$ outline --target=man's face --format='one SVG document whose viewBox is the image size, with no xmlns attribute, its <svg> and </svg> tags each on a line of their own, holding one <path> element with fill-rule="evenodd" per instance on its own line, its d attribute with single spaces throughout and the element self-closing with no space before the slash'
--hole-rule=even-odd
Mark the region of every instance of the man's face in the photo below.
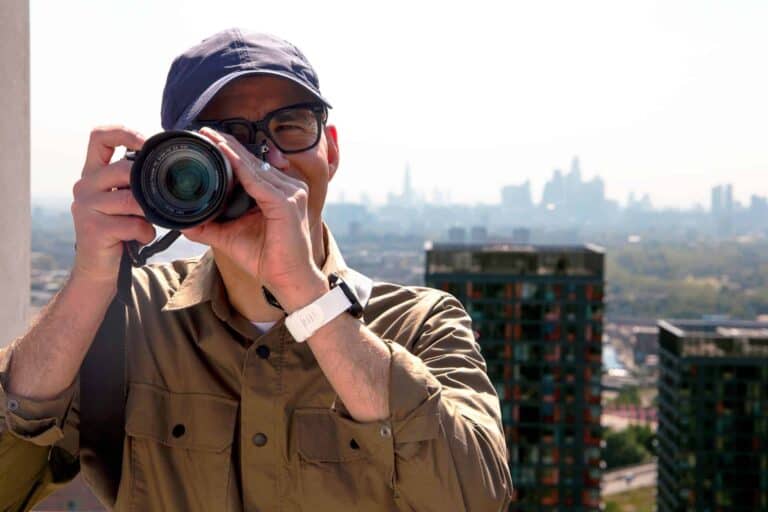
<svg viewBox="0 0 768 512">
<path fill-rule="evenodd" d="M 243 118 L 252 121 L 260 120 L 268 113 L 283 107 L 300 103 L 317 101 L 314 97 L 301 87 L 286 79 L 268 76 L 254 76 L 237 79 L 223 88 L 209 103 L 197 118 L 204 120 L 221 120 L 231 118 Z M 339 160 L 339 154 L 335 127 L 329 125 L 325 127 L 319 142 L 315 147 L 299 153 L 284 154 L 271 141 L 267 141 L 269 148 L 267 159 L 272 166 L 289 175 L 305 182 L 309 189 L 308 213 L 313 229 L 319 223 L 327 192 L 328 183 L 336 171 Z M 264 134 L 258 133 L 258 140 L 264 139 Z"/>
</svg>

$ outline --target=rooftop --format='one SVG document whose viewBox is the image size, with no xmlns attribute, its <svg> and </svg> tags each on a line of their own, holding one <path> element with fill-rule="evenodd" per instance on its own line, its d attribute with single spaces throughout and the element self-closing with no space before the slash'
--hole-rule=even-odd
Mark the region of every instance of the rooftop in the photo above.
<svg viewBox="0 0 768 512">
<path fill-rule="evenodd" d="M 731 357 L 768 358 L 768 323 L 761 322 L 730 320 L 659 320 L 660 340 L 663 347 L 681 356 L 714 357 Z"/>
<path fill-rule="evenodd" d="M 425 247 L 426 251 L 427 274 L 458 273 L 541 276 L 551 275 L 602 277 L 604 266 L 604 249 L 595 245 L 542 245 L 499 243 L 473 243 L 465 244 L 428 242 Z"/>
</svg>

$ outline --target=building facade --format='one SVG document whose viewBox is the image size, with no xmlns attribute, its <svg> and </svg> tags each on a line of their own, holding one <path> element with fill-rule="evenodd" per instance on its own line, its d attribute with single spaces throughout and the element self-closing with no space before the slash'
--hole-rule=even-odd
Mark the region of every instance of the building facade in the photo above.
<svg viewBox="0 0 768 512">
<path fill-rule="evenodd" d="M 462 302 L 472 318 L 476 335 L 501 401 L 502 415 L 517 499 L 510 511 L 598 511 L 600 504 L 601 457 L 601 365 L 604 271 L 604 255 L 602 249 L 592 246 L 555 247 L 487 244 L 482 245 L 446 244 L 427 247 L 425 280 L 427 285 L 450 292 Z"/>
<path fill-rule="evenodd" d="M 696 511 L 746 511 L 768 510 L 768 323 L 745 322 L 661 321 L 659 335 L 661 369 L 659 382 L 658 477 L 657 508 L 659 512 Z"/>
</svg>

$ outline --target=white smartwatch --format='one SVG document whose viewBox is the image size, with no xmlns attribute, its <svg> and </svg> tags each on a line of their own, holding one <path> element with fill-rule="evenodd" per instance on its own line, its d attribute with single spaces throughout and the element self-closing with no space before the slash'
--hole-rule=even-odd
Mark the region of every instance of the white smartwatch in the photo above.
<svg viewBox="0 0 768 512">
<path fill-rule="evenodd" d="M 329 282 L 331 290 L 313 302 L 286 316 L 285 325 L 292 336 L 297 342 L 303 342 L 310 337 L 320 328 L 341 314 L 347 312 L 357 318 L 362 317 L 363 309 L 355 295 L 344 281 L 337 275 L 332 273 L 329 277 Z"/>
</svg>

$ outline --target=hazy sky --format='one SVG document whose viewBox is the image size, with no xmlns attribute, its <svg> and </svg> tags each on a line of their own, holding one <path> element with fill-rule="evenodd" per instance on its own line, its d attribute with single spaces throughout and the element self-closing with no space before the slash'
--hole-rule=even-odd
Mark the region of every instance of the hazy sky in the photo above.
<svg viewBox="0 0 768 512">
<path fill-rule="evenodd" d="M 579 155 L 585 176 L 603 175 L 609 197 L 624 201 L 630 190 L 650 193 L 656 206 L 686 206 L 707 202 L 712 184 L 734 182 L 736 197 L 745 202 L 752 193 L 768 195 L 768 69 L 766 65 L 768 2 L 760 0 L 602 1 L 341 2 L 327 1 L 77 1 L 31 0 L 32 110 L 32 195 L 68 197 L 80 172 L 90 129 L 97 124 L 122 123 L 149 135 L 159 130 L 160 95 L 172 57 L 213 32 L 234 26 L 275 33 L 299 45 L 319 73 L 323 93 L 334 104 L 330 120 L 338 126 L 343 163 L 330 189 L 330 199 L 359 200 L 364 191 L 375 201 L 383 201 L 388 191 L 400 190 L 406 161 L 411 164 L 413 185 L 431 197 L 437 187 L 457 202 L 498 201 L 500 186 L 531 180 L 537 201 L 543 184 L 555 168 L 567 169 L 573 155 Z"/>
</svg>

